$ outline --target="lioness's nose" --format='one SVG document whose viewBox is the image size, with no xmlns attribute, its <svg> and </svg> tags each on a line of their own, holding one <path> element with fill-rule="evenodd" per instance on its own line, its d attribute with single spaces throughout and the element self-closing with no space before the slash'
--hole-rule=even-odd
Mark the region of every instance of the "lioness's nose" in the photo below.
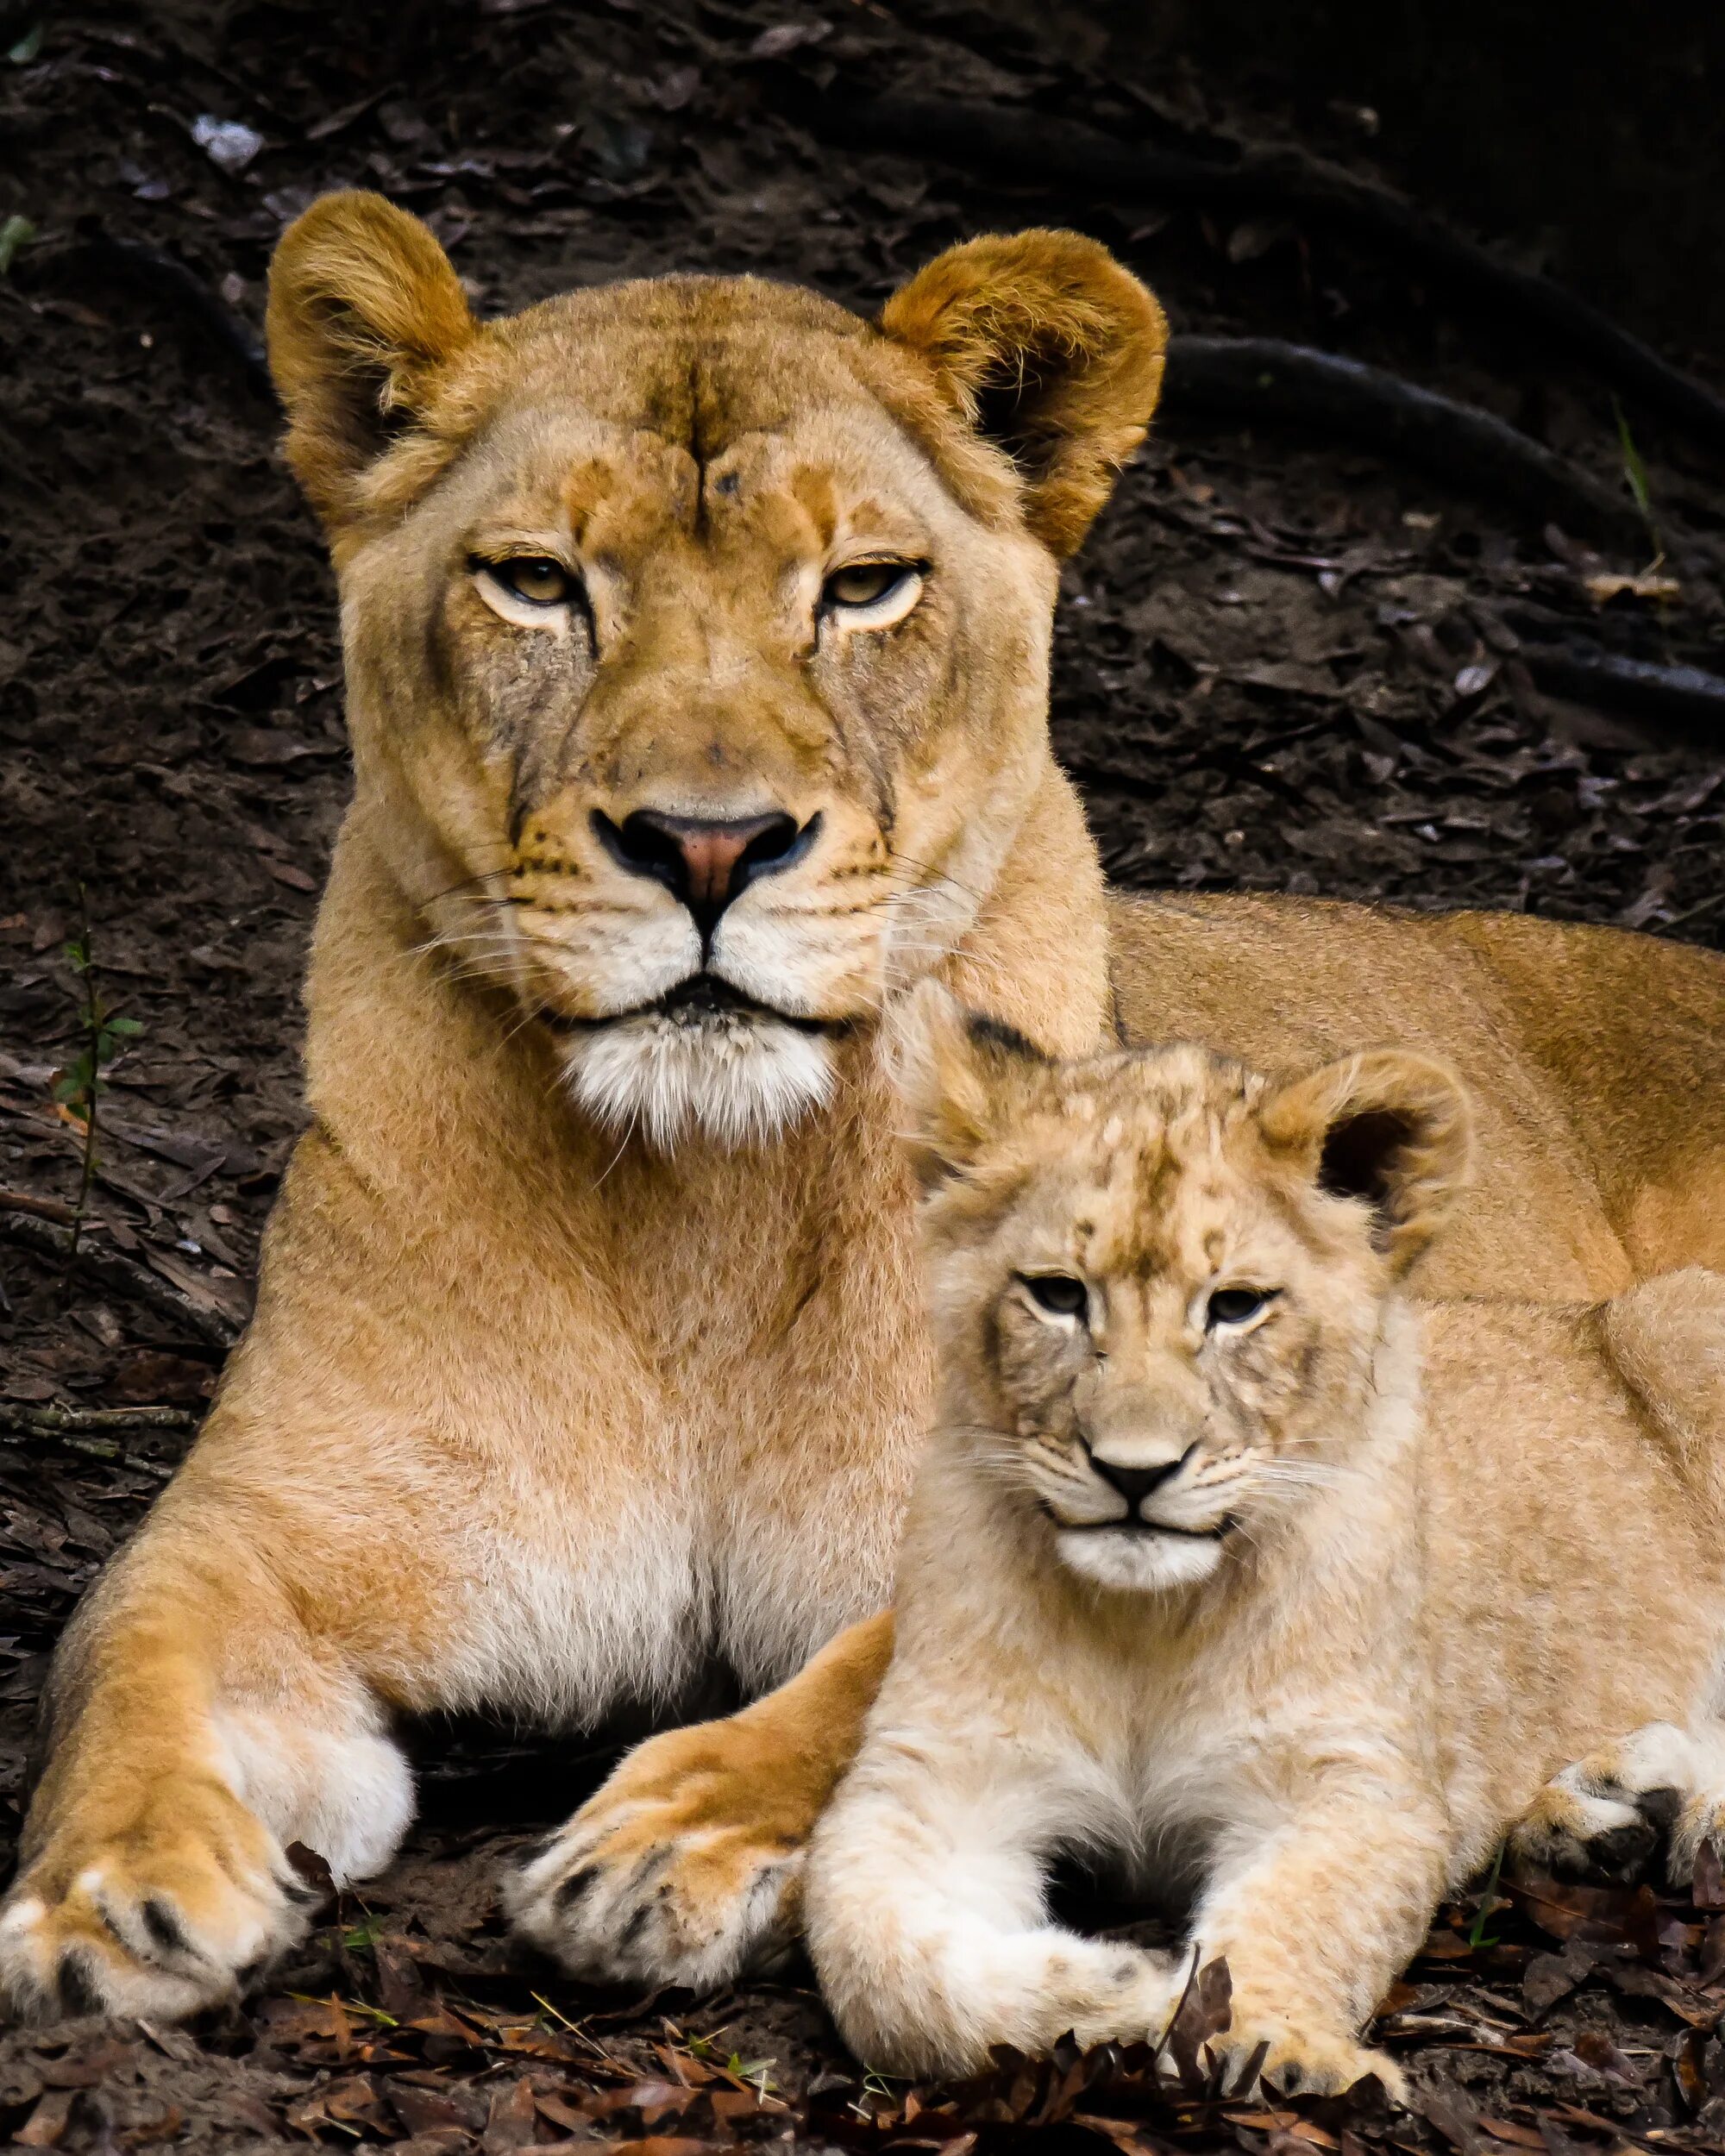
<svg viewBox="0 0 1725 2156">
<path fill-rule="evenodd" d="M 599 814 L 594 824 L 609 851 L 623 866 L 665 883 L 705 926 L 709 926 L 750 882 L 800 859 L 813 836 L 818 817 L 800 827 L 790 815 L 779 812 L 737 820 L 709 820 L 642 809 L 629 815 L 619 827 Z"/>
</svg>

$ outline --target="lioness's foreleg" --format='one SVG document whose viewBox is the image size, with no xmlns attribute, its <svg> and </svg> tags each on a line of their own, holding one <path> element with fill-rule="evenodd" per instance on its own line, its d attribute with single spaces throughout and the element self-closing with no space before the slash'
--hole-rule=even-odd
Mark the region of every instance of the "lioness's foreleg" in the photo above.
<svg viewBox="0 0 1725 2156">
<path fill-rule="evenodd" d="M 577 1975 L 593 1981 L 710 1987 L 782 1959 L 800 1933 L 800 1881 L 805 1846 L 838 1779 L 856 1756 L 864 1720 L 892 1656 L 893 1626 L 890 1613 L 854 1625 L 830 1644 L 794 1678 L 734 1716 L 660 1734 L 637 1747 L 511 1884 L 507 1899 L 518 1932 Z"/>
<path fill-rule="evenodd" d="M 920 1727 L 901 1742 L 879 1734 L 817 1829 L 810 1855 L 806 1891 L 809 1945 L 828 2004 L 847 2043 L 868 2065 L 910 2075 L 959 2073 L 982 2068 L 995 2044 L 1044 2055 L 1069 2031 L 1082 2044 L 1152 2040 L 1163 2031 L 1177 2000 L 1174 1961 L 1127 1944 L 1089 1940 L 1050 1921 L 1044 1899 L 1049 1857 L 1085 1812 L 1085 1799 L 1054 1766 L 1039 1774 L 1018 1744 L 971 1741 L 950 1751 L 934 1732 Z"/>
<path fill-rule="evenodd" d="M 274 1570 L 248 1548 L 244 1521 L 204 1518 L 195 1532 L 179 1521 L 153 1520 L 89 1598 L 62 1644 L 50 1683 L 53 1753 L 26 1821 L 20 1873 L 0 1914 L 0 1988 L 16 2012 L 35 2015 L 93 2009 L 172 2019 L 229 1999 L 303 1934 L 315 1896 L 285 1853 L 298 1841 L 324 1857 L 337 1878 L 362 1876 L 387 1862 L 408 1821 L 413 1800 L 408 1768 L 368 1693 L 305 1633 Z"/>
</svg>

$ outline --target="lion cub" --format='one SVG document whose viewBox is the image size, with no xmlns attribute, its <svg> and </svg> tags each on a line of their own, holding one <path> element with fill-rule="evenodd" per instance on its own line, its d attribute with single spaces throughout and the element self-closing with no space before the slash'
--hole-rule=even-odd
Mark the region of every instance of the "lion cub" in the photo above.
<svg viewBox="0 0 1725 2156">
<path fill-rule="evenodd" d="M 1725 1277 L 1674 1273 L 1598 1308 L 1472 1303 L 1415 1309 L 1402 1284 L 1466 1169 L 1469 1110 L 1455 1079 L 1414 1055 L 1376 1051 L 1279 1083 L 1190 1046 L 1057 1064 L 930 986 L 914 1000 L 900 1070 L 925 1195 L 922 1229 L 944 1389 L 900 1553 L 896 1655 L 858 1759 L 816 1834 L 806 1885 L 811 1950 L 842 2032 L 868 2062 L 913 2073 L 975 2068 L 993 2045 L 1154 2039 L 1168 2024 L 1194 1949 L 1230 1966 L 1234 2021 L 1220 2047 L 1236 2077 L 1258 2050 L 1271 2083 L 1333 2090 L 1374 2071 L 1395 2091 L 1402 2078 L 1358 2032 L 1421 1940 L 1440 1896 L 1475 1875 L 1522 1814 L 1521 1845 L 1548 1863 L 1650 1837 L 1632 1800 L 1655 1783 L 1680 1801 L 1675 1862 L 1691 1861 L 1725 1795 L 1712 1687 L 1725 1620 L 1718 1438 L 1725 1423 Z M 1051 1858 L 1064 1850 L 1195 1896 L 1191 1942 L 1177 1958 L 1080 1937 L 1051 1921 L 1044 1896 Z M 1636 1732 L 1545 1789 L 1563 1763 Z"/>
</svg>

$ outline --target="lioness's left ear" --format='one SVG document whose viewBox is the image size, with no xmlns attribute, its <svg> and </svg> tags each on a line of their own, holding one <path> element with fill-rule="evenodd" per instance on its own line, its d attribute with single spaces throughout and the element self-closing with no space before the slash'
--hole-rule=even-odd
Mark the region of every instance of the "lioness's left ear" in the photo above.
<svg viewBox="0 0 1725 2156">
<path fill-rule="evenodd" d="M 882 1044 L 887 1071 L 902 1106 L 901 1133 L 919 1180 L 927 1189 L 973 1163 L 1008 1109 L 1014 1082 L 1045 1071 L 1048 1061 L 1036 1046 L 1001 1022 L 968 1011 L 944 985 L 925 977 L 903 1002 L 888 1011 Z"/>
<path fill-rule="evenodd" d="M 1442 1064 L 1413 1054 L 1387 1050 L 1356 1054 L 1289 1083 L 1270 1096 L 1259 1112 L 1260 1128 L 1273 1148 L 1292 1151 L 1322 1189 L 1334 1195 L 1363 1200 L 1371 1208 L 1373 1238 L 1398 1273 L 1405 1269 L 1435 1234 L 1466 1177 L 1471 1150 L 1471 1116 L 1468 1098 L 1458 1078 Z"/>
<path fill-rule="evenodd" d="M 1167 337 L 1166 322 L 1154 297 L 1100 244 L 1075 233 L 1036 229 L 1015 235 L 980 237 L 942 254 L 892 298 L 879 317 L 881 330 L 930 362 L 944 395 L 982 435 L 1011 456 L 1026 483 L 1026 518 L 1032 531 L 1059 557 L 1073 553 L 1111 491 L 1115 474 L 1143 438 L 1160 393 Z"/>
</svg>

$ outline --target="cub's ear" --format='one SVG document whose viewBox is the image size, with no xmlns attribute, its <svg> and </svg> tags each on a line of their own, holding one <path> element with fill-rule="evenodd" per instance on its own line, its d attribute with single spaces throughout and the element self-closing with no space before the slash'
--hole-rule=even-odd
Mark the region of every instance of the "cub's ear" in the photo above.
<svg viewBox="0 0 1725 2156">
<path fill-rule="evenodd" d="M 1394 1271 L 1403 1272 L 1435 1234 L 1467 1176 L 1471 1151 L 1471 1111 L 1461 1081 L 1443 1064 L 1409 1053 L 1384 1049 L 1349 1056 L 1285 1086 L 1270 1097 L 1260 1112 L 1260 1128 L 1274 1149 L 1293 1153 L 1323 1191 L 1362 1201 L 1371 1208 L 1374 1244 L 1389 1256 Z"/>
<path fill-rule="evenodd" d="M 889 1016 L 882 1041 L 886 1069 L 906 1112 L 900 1131 L 923 1188 L 930 1188 L 972 1163 L 1002 1118 L 1013 1082 L 1046 1069 L 1048 1060 L 1034 1044 L 1002 1022 L 968 1011 L 944 985 L 925 978 Z"/>
<path fill-rule="evenodd" d="M 459 281 L 443 250 L 424 223 L 373 192 L 343 191 L 321 197 L 292 222 L 278 245 L 270 270 L 267 329 L 271 371 L 289 418 L 288 457 L 313 507 L 333 527 L 352 514 L 354 481 L 419 406 L 436 373 L 468 342 L 477 327 Z"/>
<path fill-rule="evenodd" d="M 1025 515 L 1032 530 L 1059 557 L 1073 553 L 1111 491 L 1115 474 L 1143 438 L 1160 393 L 1167 337 L 1166 322 L 1156 298 L 1101 245 L 1076 233 L 1034 229 L 1012 236 L 984 236 L 957 246 L 938 257 L 888 301 L 879 320 L 883 333 L 930 363 L 944 396 L 981 435 L 1010 456 L 1025 482 Z"/>
</svg>

